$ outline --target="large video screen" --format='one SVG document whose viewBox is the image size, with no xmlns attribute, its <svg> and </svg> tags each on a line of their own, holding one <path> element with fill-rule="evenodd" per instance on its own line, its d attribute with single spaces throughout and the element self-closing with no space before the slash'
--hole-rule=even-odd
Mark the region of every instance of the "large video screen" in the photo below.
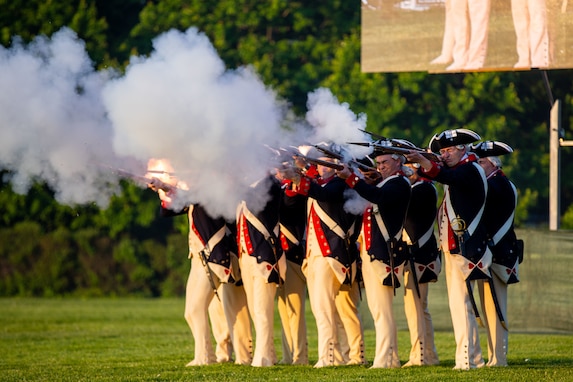
<svg viewBox="0 0 573 382">
<path fill-rule="evenodd" d="M 362 0 L 361 68 L 363 72 L 408 72 L 415 71 L 438 72 L 493 71 L 526 70 L 533 68 L 546 69 L 573 69 L 573 4 L 568 0 Z"/>
</svg>

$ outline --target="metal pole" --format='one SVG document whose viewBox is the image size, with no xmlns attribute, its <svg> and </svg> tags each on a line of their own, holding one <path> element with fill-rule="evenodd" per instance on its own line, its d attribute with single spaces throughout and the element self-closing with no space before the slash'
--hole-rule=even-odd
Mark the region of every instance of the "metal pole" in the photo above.
<svg viewBox="0 0 573 382">
<path fill-rule="evenodd" d="M 560 147 L 561 115 L 561 104 L 560 100 L 556 100 L 551 108 L 550 117 L 550 178 L 549 201 L 549 230 L 554 231 L 558 230 L 560 225 Z"/>
</svg>

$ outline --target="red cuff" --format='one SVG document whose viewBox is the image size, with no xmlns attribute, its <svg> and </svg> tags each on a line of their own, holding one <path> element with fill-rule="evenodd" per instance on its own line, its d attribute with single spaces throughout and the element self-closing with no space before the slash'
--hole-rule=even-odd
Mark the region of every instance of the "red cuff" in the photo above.
<svg viewBox="0 0 573 382">
<path fill-rule="evenodd" d="M 289 197 L 293 197 L 297 195 L 298 193 L 298 192 L 291 189 L 285 189 L 285 195 Z"/>
<path fill-rule="evenodd" d="M 351 188 L 354 188 L 360 179 L 356 174 L 352 173 L 345 181 L 347 185 Z"/>
<path fill-rule="evenodd" d="M 319 174 L 318 173 L 317 167 L 316 165 L 312 165 L 306 170 L 305 175 L 312 179 L 314 179 L 318 178 Z"/>
<path fill-rule="evenodd" d="M 432 163 L 432 167 L 431 169 L 426 171 L 426 170 L 422 168 L 422 171 L 427 177 L 432 178 L 436 177 L 440 171 L 441 168 L 440 167 L 437 163 L 433 162 L 430 163 Z"/>
<path fill-rule="evenodd" d="M 303 196 L 308 196 L 309 188 L 310 190 L 311 179 L 305 176 L 301 178 L 301 181 L 299 185 L 298 194 L 305 195 Z"/>
<path fill-rule="evenodd" d="M 286 179 L 281 182 L 284 188 L 285 195 L 289 197 L 293 197 L 297 195 L 298 194 L 297 191 L 293 190 L 293 181 L 289 179 Z"/>
</svg>

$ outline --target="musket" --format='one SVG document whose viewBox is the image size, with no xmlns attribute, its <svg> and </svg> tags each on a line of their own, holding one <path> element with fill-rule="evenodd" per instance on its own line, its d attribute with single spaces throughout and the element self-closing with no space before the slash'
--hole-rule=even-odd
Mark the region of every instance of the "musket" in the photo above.
<svg viewBox="0 0 573 382">
<path fill-rule="evenodd" d="M 358 130 L 370 135 L 373 138 L 377 140 L 387 140 L 387 138 L 381 135 L 371 132 L 367 131 L 363 129 L 358 129 Z"/>
<path fill-rule="evenodd" d="M 319 159 L 308 157 L 302 154 L 297 153 L 293 153 L 293 155 L 298 157 L 309 163 L 318 165 L 331 168 L 337 170 L 343 170 L 344 166 L 341 164 L 334 163 L 327 161 Z"/>
<path fill-rule="evenodd" d="M 328 149 L 318 145 L 314 145 L 315 148 L 323 153 L 328 157 L 342 161 L 344 161 L 344 159 L 343 155 L 334 152 Z M 377 171 L 378 170 L 374 167 L 369 166 L 355 160 L 349 160 L 347 163 L 352 166 L 358 167 L 361 171 L 369 172 L 373 171 Z"/>
<path fill-rule="evenodd" d="M 416 147 L 400 146 L 398 142 L 389 141 L 397 145 L 384 145 L 378 144 L 374 142 L 348 142 L 348 144 L 358 145 L 368 147 L 373 147 L 375 151 L 391 154 L 397 154 L 401 155 L 408 154 L 412 151 L 418 152 L 423 156 L 429 160 L 435 162 L 440 162 L 441 160 L 439 156 L 433 153 L 427 151 L 421 148 Z"/>
<path fill-rule="evenodd" d="M 389 142 L 395 147 L 399 147 L 407 149 L 410 149 L 424 153 L 434 157 L 438 160 L 442 160 L 438 156 L 421 148 L 417 147 L 412 147 L 408 145 L 405 145 L 399 141 L 394 139 L 388 138 L 384 136 L 361 129 L 357 129 L 363 132 L 368 134 L 377 141 L 384 141 Z M 432 158 L 428 158 L 429 160 L 433 160 Z M 360 143 L 353 143 L 356 144 L 362 144 Z M 402 153 L 407 153 L 406 151 Z"/>
<path fill-rule="evenodd" d="M 220 297 L 219 297 L 215 283 L 209 266 L 206 252 L 208 251 L 205 247 L 205 249 L 199 251 L 199 255 L 201 260 L 201 262 L 204 268 L 211 287 L 215 295 L 219 301 L 221 301 Z"/>
<path fill-rule="evenodd" d="M 130 179 L 141 183 L 145 183 L 148 187 L 155 191 L 160 190 L 160 189 L 166 192 L 173 191 L 177 187 L 165 183 L 156 177 L 148 177 L 134 174 L 129 172 L 122 169 L 114 169 L 113 171 L 122 177 Z"/>
</svg>

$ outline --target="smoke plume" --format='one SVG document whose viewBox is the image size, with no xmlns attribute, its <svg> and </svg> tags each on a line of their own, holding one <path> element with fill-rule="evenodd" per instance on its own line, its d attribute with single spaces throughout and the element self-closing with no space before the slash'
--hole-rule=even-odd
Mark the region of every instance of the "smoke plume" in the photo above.
<svg viewBox="0 0 573 382">
<path fill-rule="evenodd" d="M 72 205 L 94 202 L 105 208 L 111 195 L 119 191 L 118 169 L 144 175 L 149 158 L 164 158 L 170 162 L 178 179 L 188 185 L 189 190 L 176 195 L 177 204 L 201 203 L 212 215 L 234 220 L 237 204 L 246 199 L 253 210 L 261 209 L 269 196 L 254 194 L 251 185 L 266 177 L 277 163 L 271 149 L 309 142 L 327 141 L 342 145 L 349 141 L 364 141 L 365 116 L 354 114 L 347 104 L 340 104 L 328 89 L 319 89 L 309 95 L 308 112 L 304 120 L 294 118 L 286 103 L 267 87 L 250 67 L 228 70 L 207 37 L 193 27 L 184 32 L 171 30 L 155 38 L 150 56 L 132 57 L 124 73 L 95 70 L 82 42 L 72 30 L 64 28 L 49 38 L 39 37 L 27 45 L 16 41 L 10 49 L 0 47 L 0 87 L 5 90 L 0 95 L 0 168 L 10 171 L 8 177 L 15 191 L 25 194 L 35 181 L 44 181 L 53 189 L 59 202 Z M 345 154 L 361 158 L 369 149 L 350 146 Z"/>
<path fill-rule="evenodd" d="M 57 200 L 66 204 L 84 203 L 92 201 L 105 205 L 110 196 L 118 187 L 101 187 L 101 183 L 105 182 L 95 164 L 109 158 L 116 160 L 111 143 L 112 128 L 105 116 L 105 111 L 99 95 L 110 73 L 93 71 L 92 66 L 83 44 L 70 29 L 63 29 L 53 35 L 51 40 L 40 36 L 26 47 L 17 39 L 11 49 L 0 48 L 0 107 L 0 167 L 12 171 L 9 178 L 15 192 L 26 193 L 36 179 L 44 181 L 54 190 Z"/>
<path fill-rule="evenodd" d="M 249 199 L 254 210 L 264 206 L 266 195 L 253 195 L 249 186 L 269 173 L 272 154 L 264 145 L 277 146 L 285 133 L 281 127 L 283 108 L 272 90 L 267 88 L 250 68 L 244 67 L 233 71 L 227 70 L 206 36 L 191 28 L 184 33 L 172 30 L 155 39 L 150 57 L 132 59 L 123 77 L 110 81 L 103 91 L 103 99 L 114 129 L 113 145 L 117 153 L 144 161 L 151 157 L 168 158 L 179 178 L 189 185 L 190 190 L 180 202 L 201 202 L 211 214 L 233 219 L 239 201 Z"/>
</svg>

